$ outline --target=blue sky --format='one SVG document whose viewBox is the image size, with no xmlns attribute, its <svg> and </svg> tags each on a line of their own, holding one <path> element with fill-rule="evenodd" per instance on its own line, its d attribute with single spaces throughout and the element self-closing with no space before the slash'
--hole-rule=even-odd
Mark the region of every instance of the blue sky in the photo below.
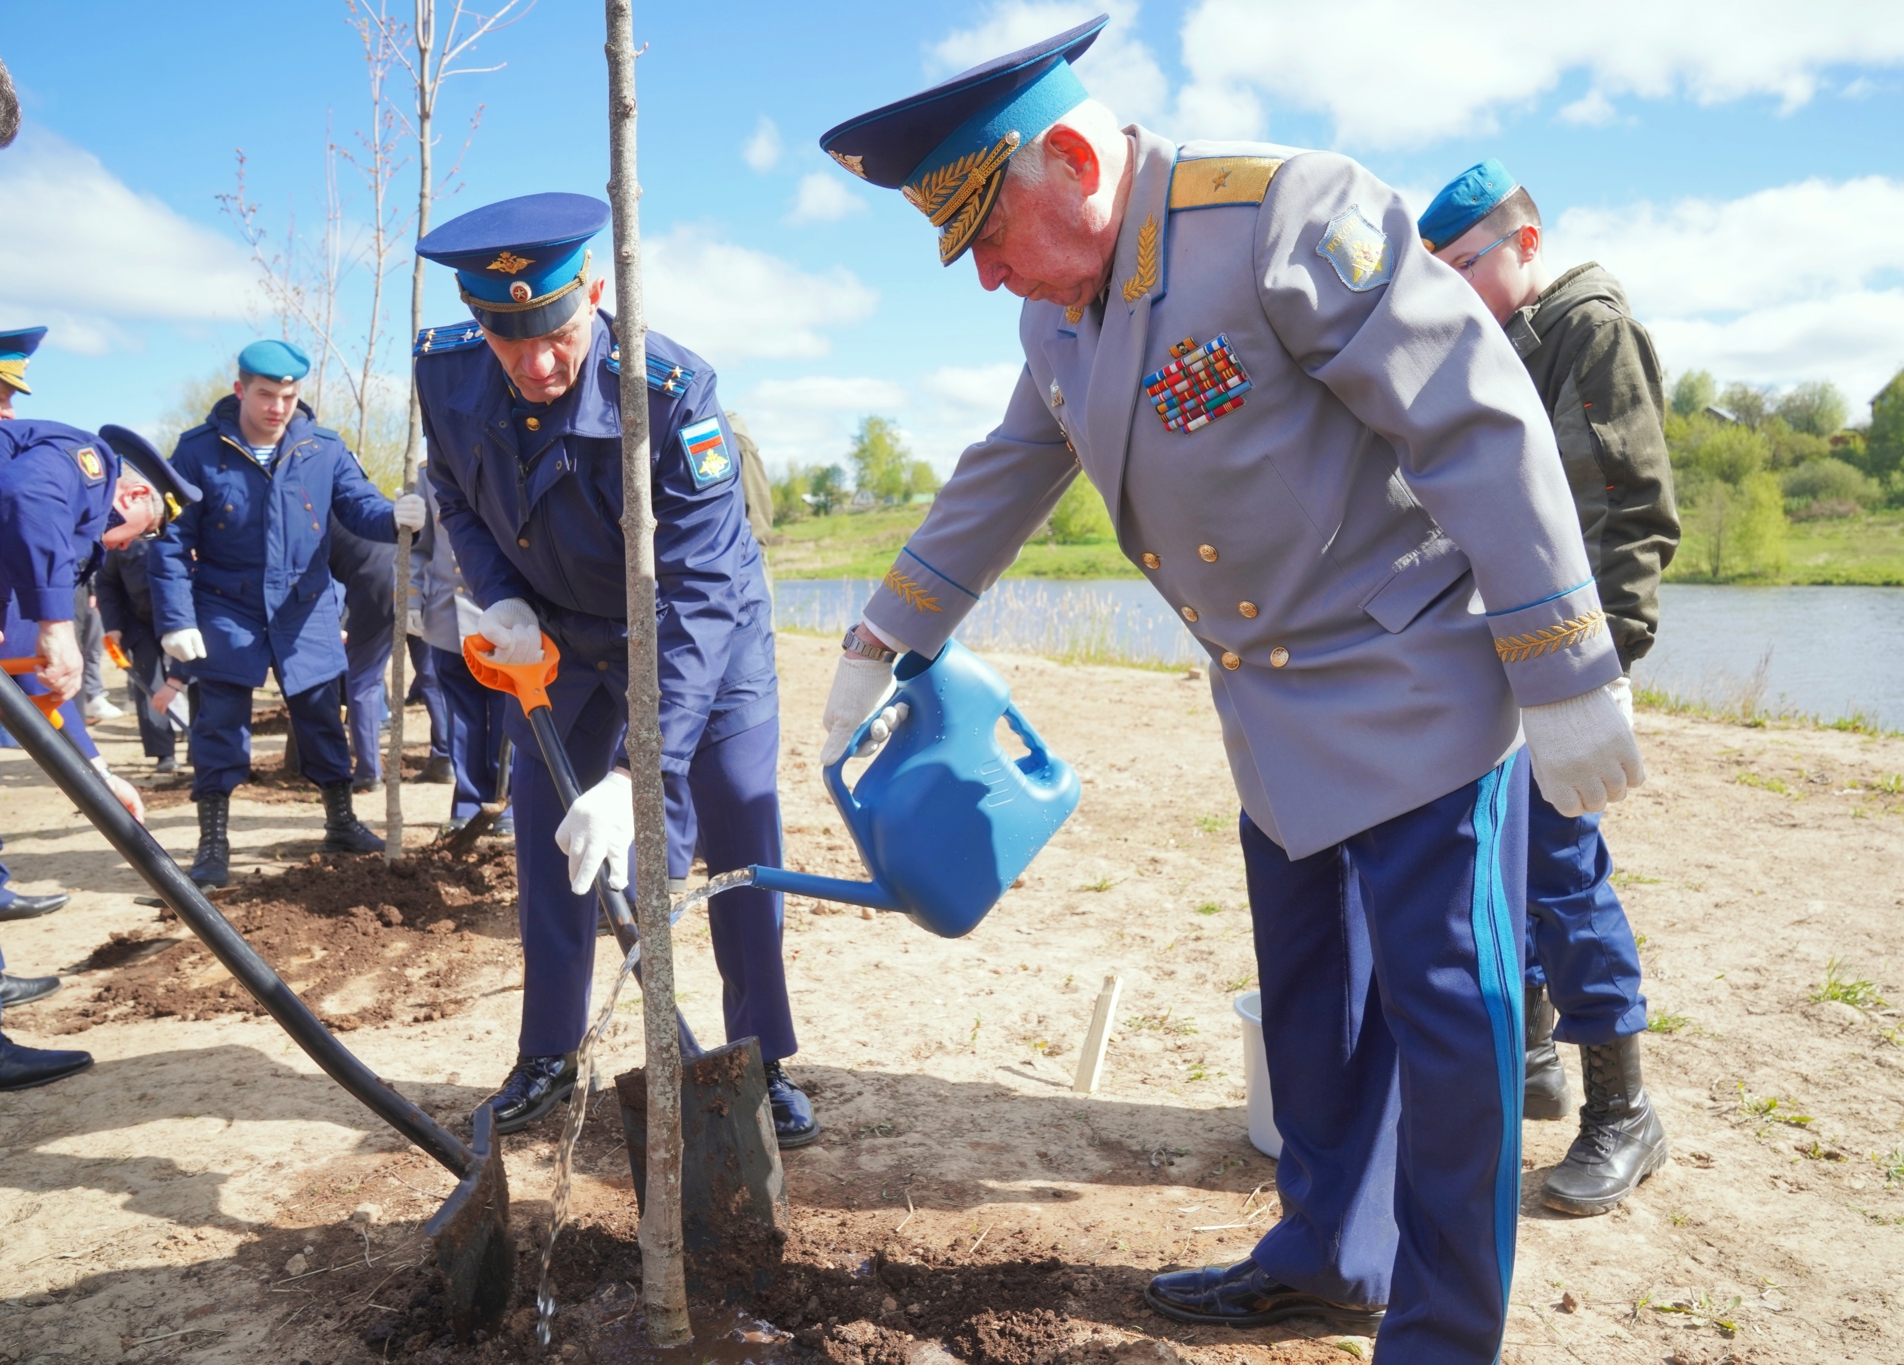
<svg viewBox="0 0 1904 1365">
<path fill-rule="evenodd" d="M 1253 137 L 1348 152 L 1416 199 L 1485 154 L 1502 156 L 1542 204 L 1557 265 L 1598 258 L 1623 278 L 1667 365 L 1771 384 L 1834 378 L 1859 407 L 1904 358 L 1904 6 L 1851 4 L 1696 6 L 1672 0 L 1547 5 L 1532 28 L 1504 6 L 1472 10 L 1450 25 L 1430 7 L 1272 0 L 1119 1 L 1110 30 L 1079 66 L 1087 85 L 1121 114 L 1174 137 Z M 968 263 L 939 268 L 929 226 L 897 196 L 855 183 L 817 151 L 816 136 L 837 121 L 1090 15 L 1095 6 L 1067 4 L 741 3 L 639 5 L 642 180 L 651 323 L 705 355 L 720 371 L 725 403 L 746 413 L 770 461 L 839 459 L 860 416 L 885 412 L 942 468 L 995 421 L 1018 366 L 1014 300 L 978 290 Z M 251 193 L 272 228 L 321 226 L 326 118 L 345 147 L 368 122 L 363 66 L 344 0 L 202 4 L 100 3 L 12 8 L 1 51 L 21 92 L 27 131 L 0 159 L 0 326 L 52 325 L 27 410 L 85 425 L 153 426 L 187 382 L 217 373 L 266 322 L 247 255 L 214 198 L 232 187 L 235 148 L 246 152 Z M 468 64 L 504 68 L 449 83 L 438 157 L 453 158 L 473 106 L 485 112 L 444 217 L 507 195 L 552 189 L 601 193 L 606 174 L 601 7 L 591 0 L 541 0 L 519 23 L 483 41 Z M 343 347 L 356 351 L 367 313 L 361 268 L 343 287 Z M 431 269 L 429 323 L 466 316 L 445 273 Z M 360 229 L 368 211 L 349 165 L 339 167 L 349 225 Z M 406 255 L 389 317 L 392 342 L 408 329 Z"/>
</svg>

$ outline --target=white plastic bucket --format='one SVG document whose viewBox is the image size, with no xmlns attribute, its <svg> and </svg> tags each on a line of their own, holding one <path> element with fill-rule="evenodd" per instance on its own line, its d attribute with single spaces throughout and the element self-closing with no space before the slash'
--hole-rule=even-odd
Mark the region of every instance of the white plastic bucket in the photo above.
<svg viewBox="0 0 1904 1365">
<path fill-rule="evenodd" d="M 1252 991 L 1236 998 L 1233 1008 L 1242 1022 L 1244 1062 L 1246 1080 L 1248 1136 L 1252 1145 L 1266 1156 L 1279 1159 L 1284 1144 L 1275 1124 L 1261 1020 L 1260 991 Z"/>
</svg>

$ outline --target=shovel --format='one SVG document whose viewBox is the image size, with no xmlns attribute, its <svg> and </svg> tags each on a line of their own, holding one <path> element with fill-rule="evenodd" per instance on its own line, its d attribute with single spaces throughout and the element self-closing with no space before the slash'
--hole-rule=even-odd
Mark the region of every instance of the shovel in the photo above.
<svg viewBox="0 0 1904 1365">
<path fill-rule="evenodd" d="M 779 1261 L 790 1221 L 784 1181 L 758 1040 L 752 1037 L 704 1052 L 677 1008 L 676 1017 L 682 1061 L 682 1212 L 688 1286 L 695 1294 L 719 1296 L 736 1289 L 754 1293 L 765 1290 Z M 502 665 L 484 656 L 494 647 L 480 634 L 464 638 L 464 659 L 474 677 L 485 686 L 511 694 L 523 708 L 566 812 L 581 792 L 555 724 L 547 689 L 559 674 L 560 652 L 545 632 L 542 662 L 525 665 Z M 647 1182 L 646 1087 L 642 1070 L 616 1077 L 638 1206 L 645 1206 Z M 606 866 L 597 873 L 595 889 L 625 958 L 640 939 L 625 893 L 609 886 Z"/>
<path fill-rule="evenodd" d="M 55 730 L 64 729 L 64 719 L 60 712 L 62 701 L 56 694 L 45 692 L 29 695 L 16 686 L 13 690 L 24 696 L 36 707 Z M 27 657 L 0 661 L 0 667 L 9 675 L 33 675 L 41 664 L 37 657 Z"/>
<path fill-rule="evenodd" d="M 498 752 L 497 779 L 494 800 L 480 805 L 479 809 L 462 827 L 441 838 L 448 853 L 460 856 L 472 850 L 480 838 L 488 832 L 510 803 L 510 788 L 513 751 L 510 738 L 505 734 L 501 739 Z"/>
<path fill-rule="evenodd" d="M 0 678 L 0 724 L 262 1007 L 335 1082 L 458 1179 L 457 1187 L 426 1225 L 446 1280 L 446 1309 L 455 1333 L 465 1339 L 480 1329 L 494 1331 L 507 1308 L 514 1282 L 515 1244 L 508 1225 L 508 1192 L 501 1150 L 493 1136 L 493 1113 L 486 1104 L 476 1112 L 472 1143 L 467 1146 L 363 1064 L 340 1043 L 110 792 L 89 762 L 53 728 L 32 699 L 10 677 Z"/>
</svg>

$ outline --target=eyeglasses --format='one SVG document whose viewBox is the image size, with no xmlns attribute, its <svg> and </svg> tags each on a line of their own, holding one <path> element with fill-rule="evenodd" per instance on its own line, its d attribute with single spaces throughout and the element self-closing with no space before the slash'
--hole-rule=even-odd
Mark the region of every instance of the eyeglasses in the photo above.
<svg viewBox="0 0 1904 1365">
<path fill-rule="evenodd" d="M 1518 236 L 1520 230 L 1518 228 L 1499 238 L 1463 263 L 1456 265 L 1457 269 L 1464 274 L 1470 274 L 1481 258 L 1503 243 Z"/>
</svg>

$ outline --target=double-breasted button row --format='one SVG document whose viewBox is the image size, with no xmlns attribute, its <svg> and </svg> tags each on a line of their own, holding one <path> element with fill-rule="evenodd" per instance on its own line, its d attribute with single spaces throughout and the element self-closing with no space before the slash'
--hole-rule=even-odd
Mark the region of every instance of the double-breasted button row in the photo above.
<svg viewBox="0 0 1904 1365">
<path fill-rule="evenodd" d="M 1291 656 L 1286 647 L 1278 646 L 1271 650 L 1269 658 L 1272 667 L 1280 669 L 1286 666 Z M 1225 669 L 1234 671 L 1240 667 L 1242 661 L 1238 655 L 1232 652 L 1226 651 L 1221 656 L 1221 663 Z"/>
<path fill-rule="evenodd" d="M 1219 558 L 1219 553 L 1215 547 L 1206 543 L 1198 546 L 1197 552 L 1200 558 L 1208 563 L 1215 563 Z M 1141 556 L 1141 561 L 1145 568 L 1153 570 L 1158 569 L 1161 565 L 1161 558 L 1153 552 L 1144 552 Z"/>
</svg>

